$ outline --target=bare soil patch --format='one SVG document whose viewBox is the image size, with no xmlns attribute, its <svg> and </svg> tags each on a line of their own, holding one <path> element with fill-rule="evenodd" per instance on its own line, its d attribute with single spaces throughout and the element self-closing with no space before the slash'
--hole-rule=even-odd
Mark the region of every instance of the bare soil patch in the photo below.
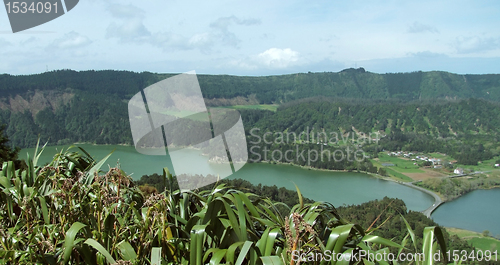
<svg viewBox="0 0 500 265">
<path fill-rule="evenodd" d="M 419 169 L 425 171 L 425 173 L 402 173 L 416 181 L 423 180 L 431 178 L 434 178 L 446 176 L 445 174 L 429 169 L 425 168 L 421 168 Z"/>
</svg>

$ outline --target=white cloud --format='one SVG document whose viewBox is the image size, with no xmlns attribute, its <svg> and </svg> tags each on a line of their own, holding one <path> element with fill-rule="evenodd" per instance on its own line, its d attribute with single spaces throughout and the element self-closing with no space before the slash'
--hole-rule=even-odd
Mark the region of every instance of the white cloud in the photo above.
<svg viewBox="0 0 500 265">
<path fill-rule="evenodd" d="M 112 22 L 108 27 L 106 31 L 106 38 L 116 38 L 123 42 L 133 42 L 144 41 L 145 37 L 151 36 L 150 32 L 143 23 L 144 17 L 145 12 L 141 9 L 130 4 L 128 5 L 123 5 L 116 4 L 109 6 L 107 10 L 111 13 L 113 17 L 117 18 L 120 22 Z"/>
<path fill-rule="evenodd" d="M 413 24 L 408 27 L 407 32 L 410 33 L 419 33 L 426 32 L 435 33 L 439 33 L 439 32 L 436 28 L 429 25 L 423 24 L 416 21 Z"/>
<path fill-rule="evenodd" d="M 210 27 L 215 28 L 217 28 L 224 31 L 228 30 L 228 27 L 232 24 L 243 25 L 248 26 L 253 25 L 257 25 L 261 23 L 261 21 L 257 19 L 240 19 L 235 16 L 230 16 L 228 17 L 221 17 L 219 18 L 215 21 L 210 24 Z"/>
<path fill-rule="evenodd" d="M 285 68 L 290 66 L 294 64 L 298 61 L 299 57 L 299 53 L 289 48 L 282 49 L 276 48 L 271 48 L 259 54 L 257 57 L 260 62 L 265 65 L 272 68 Z"/>
<path fill-rule="evenodd" d="M 190 37 L 183 36 L 183 35 L 170 32 L 160 32 L 152 35 L 149 42 L 152 45 L 160 48 L 167 52 L 172 52 L 181 50 L 190 50 L 199 49 L 202 53 L 207 54 L 211 52 L 211 48 L 214 45 L 212 36 L 208 33 L 204 33 L 196 34 Z"/>
<path fill-rule="evenodd" d="M 144 25 L 142 21 L 134 19 L 131 20 L 122 22 L 123 23 L 111 23 L 108 27 L 106 33 L 106 38 L 117 38 L 124 42 L 139 41 L 145 37 L 149 37 L 151 34 Z"/>
<path fill-rule="evenodd" d="M 115 17 L 118 18 L 123 19 L 144 18 L 145 12 L 145 11 L 131 4 L 127 5 L 115 4 L 111 4 L 113 5 L 108 6 L 107 10 Z"/>
<path fill-rule="evenodd" d="M 167 51 L 170 50 L 188 50 L 193 48 L 189 46 L 189 39 L 182 35 L 170 32 L 161 32 L 153 34 L 153 35 L 151 39 L 151 44 L 155 46 L 159 47 Z"/>
<path fill-rule="evenodd" d="M 152 34 L 152 38 L 150 39 L 150 43 L 155 46 L 162 48 L 164 51 L 187 50 L 199 50 L 202 54 L 213 54 L 213 47 L 224 45 L 237 48 L 241 40 L 233 32 L 229 31 L 228 27 L 233 24 L 238 25 L 244 25 L 246 26 L 259 24 L 261 21 L 254 19 L 240 19 L 234 16 L 229 17 L 222 17 L 209 24 L 209 30 L 205 32 L 193 34 L 191 37 L 171 32 L 159 32 Z"/>
<path fill-rule="evenodd" d="M 219 38 L 224 44 L 229 46 L 238 47 L 238 44 L 242 41 L 232 32 L 228 30 L 229 26 L 233 24 L 246 26 L 257 25 L 261 23 L 261 21 L 257 19 L 240 19 L 235 16 L 228 17 L 221 17 L 216 20 L 210 24 L 210 27 L 216 30 L 213 37 Z"/>
<path fill-rule="evenodd" d="M 50 49 L 74 49 L 83 47 L 88 45 L 92 43 L 92 42 L 89 38 L 78 33 L 76 32 L 72 31 L 68 33 L 67 33 L 62 37 L 57 39 L 51 43 L 48 47 Z"/>
<path fill-rule="evenodd" d="M 200 34 L 196 34 L 191 37 L 188 42 L 188 46 L 192 48 L 197 48 L 203 53 L 207 54 L 211 53 L 212 49 L 214 45 L 214 38 L 212 34 L 208 33 L 202 33 Z"/>
<path fill-rule="evenodd" d="M 500 49 L 500 38 L 472 36 L 466 37 L 461 36 L 461 37 L 456 38 L 455 43 L 452 45 L 456 48 L 457 52 L 462 54 L 482 52 Z"/>
<path fill-rule="evenodd" d="M 408 53 L 408 55 L 412 57 L 423 58 L 433 58 L 448 57 L 448 56 L 442 53 L 437 53 L 429 51 L 421 51 L 423 52 Z"/>
</svg>

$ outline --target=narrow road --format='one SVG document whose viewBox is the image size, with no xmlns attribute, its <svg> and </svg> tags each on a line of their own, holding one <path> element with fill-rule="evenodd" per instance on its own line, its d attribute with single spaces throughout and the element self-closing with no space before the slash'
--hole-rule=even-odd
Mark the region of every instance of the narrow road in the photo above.
<svg viewBox="0 0 500 265">
<path fill-rule="evenodd" d="M 431 191 L 417 186 L 412 183 L 407 183 L 401 182 L 399 183 L 421 191 L 433 196 L 434 200 L 434 204 L 425 210 L 421 212 L 429 218 L 430 218 L 433 211 L 443 203 L 443 202 L 439 196 L 435 193 Z"/>
</svg>

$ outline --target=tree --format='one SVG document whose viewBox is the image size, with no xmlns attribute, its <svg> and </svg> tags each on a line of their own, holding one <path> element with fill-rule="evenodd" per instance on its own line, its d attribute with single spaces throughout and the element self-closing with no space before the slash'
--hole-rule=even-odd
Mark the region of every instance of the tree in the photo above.
<svg viewBox="0 0 500 265">
<path fill-rule="evenodd" d="M 13 150 L 9 144 L 8 146 L 9 141 L 8 137 L 4 134 L 5 130 L 5 125 L 1 125 L 0 128 L 0 168 L 2 163 L 6 161 L 13 161 L 17 160 L 20 149 L 19 147 L 14 148 Z"/>
</svg>

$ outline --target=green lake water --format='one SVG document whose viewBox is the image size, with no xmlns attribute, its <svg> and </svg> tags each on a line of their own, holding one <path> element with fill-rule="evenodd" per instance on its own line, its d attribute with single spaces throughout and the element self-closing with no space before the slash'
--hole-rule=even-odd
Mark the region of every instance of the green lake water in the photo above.
<svg viewBox="0 0 500 265">
<path fill-rule="evenodd" d="M 343 172 L 334 172 L 314 170 L 310 170 L 288 165 L 276 165 L 260 163 L 256 164 L 247 164 L 228 178 L 239 178 L 247 180 L 254 184 L 273 185 L 295 190 L 294 183 L 298 186 L 305 197 L 320 201 L 328 201 L 336 206 L 358 204 L 376 199 L 381 199 L 387 196 L 404 200 L 408 208 L 415 211 L 421 211 L 433 204 L 433 198 L 425 193 L 396 183 L 375 178 L 363 173 Z M 146 174 L 161 173 L 163 167 L 173 168 L 168 159 L 162 156 L 150 156 L 139 154 L 134 147 L 128 146 L 104 145 L 95 145 L 81 144 L 80 146 L 92 155 L 94 159 L 99 160 L 115 150 L 102 169 L 107 169 L 108 165 L 114 167 L 119 162 L 121 167 L 127 174 L 131 174 L 135 180 Z M 190 149 L 177 150 L 190 157 L 183 166 L 188 169 L 199 169 L 203 167 L 204 172 L 215 174 L 222 169 L 222 165 L 207 163 L 208 157 L 199 155 L 199 151 Z M 46 148 L 40 159 L 39 165 L 50 161 L 55 153 L 67 147 L 57 146 L 52 146 Z M 25 157 L 27 152 L 33 155 L 34 149 L 22 149 L 20 156 Z"/>
<path fill-rule="evenodd" d="M 295 189 L 294 183 L 299 187 L 304 196 L 319 201 L 327 201 L 336 206 L 359 204 L 376 199 L 381 199 L 385 196 L 402 199 L 410 210 L 421 211 L 433 204 L 433 198 L 425 193 L 396 183 L 375 178 L 366 174 L 349 172 L 333 172 L 303 169 L 295 166 L 258 163 L 259 164 L 247 164 L 228 178 L 239 178 L 247 180 L 254 184 L 273 185 L 293 190 Z M 441 206 L 433 213 L 432 218 L 441 225 L 466 229 L 481 232 L 488 229 L 493 235 L 500 235 L 500 208 L 497 204 L 500 200 L 500 189 L 492 190 L 478 190 Z M 163 167 L 173 168 L 168 158 L 163 156 L 149 156 L 140 154 L 131 146 L 79 144 L 83 148 L 92 155 L 98 161 L 114 150 L 114 152 L 102 169 L 107 169 L 108 165 L 114 167 L 119 162 L 122 169 L 136 180 L 146 174 L 161 173 Z M 200 170 L 214 174 L 224 169 L 223 165 L 207 163 L 208 158 L 200 155 L 200 151 L 189 149 L 176 150 L 186 157 L 185 162 L 181 165 L 186 172 Z M 52 146 L 46 148 L 39 163 L 45 163 L 51 160 L 55 153 L 61 151 L 62 146 Z M 27 152 L 33 154 L 34 148 L 21 150 L 20 157 L 25 158 Z"/>
<path fill-rule="evenodd" d="M 490 190 L 475 190 L 457 199 L 442 205 L 432 214 L 432 219 L 438 223 L 450 227 L 455 227 L 469 230 L 479 232 L 486 230 L 490 231 L 490 235 L 497 237 L 500 237 L 500 189 L 492 189 Z"/>
<path fill-rule="evenodd" d="M 366 174 L 350 172 L 334 172 L 304 169 L 296 166 L 258 163 L 259 164 L 247 164 L 228 178 L 239 178 L 247 180 L 253 184 L 274 185 L 292 190 L 295 190 L 294 182 L 298 186 L 304 196 L 319 201 L 327 201 L 336 206 L 359 204 L 376 199 L 381 199 L 385 196 L 402 199 L 410 210 L 420 211 L 425 209 L 434 203 L 433 198 L 425 193 L 396 183 L 375 178 Z M 491 190 L 477 190 L 441 206 L 432 214 L 432 218 L 441 225 L 451 227 L 456 227 L 479 232 L 487 229 L 495 236 L 500 235 L 500 188 Z M 116 166 L 118 161 L 123 170 L 133 178 L 137 179 L 146 174 L 161 173 L 163 167 L 173 168 L 168 158 L 163 156 L 150 156 L 139 154 L 133 146 L 79 144 L 83 148 L 92 155 L 98 161 L 114 150 L 114 152 L 107 161 L 103 169 Z M 200 155 L 199 151 L 191 149 L 176 150 L 184 157 L 182 166 L 185 171 L 195 173 L 216 174 L 228 166 L 207 163 L 208 157 Z M 67 147 L 57 146 L 51 146 L 46 148 L 39 163 L 45 163 L 51 160 L 54 154 Z M 34 148 L 21 150 L 20 156 L 26 159 L 26 152 L 33 154 Z"/>
</svg>

